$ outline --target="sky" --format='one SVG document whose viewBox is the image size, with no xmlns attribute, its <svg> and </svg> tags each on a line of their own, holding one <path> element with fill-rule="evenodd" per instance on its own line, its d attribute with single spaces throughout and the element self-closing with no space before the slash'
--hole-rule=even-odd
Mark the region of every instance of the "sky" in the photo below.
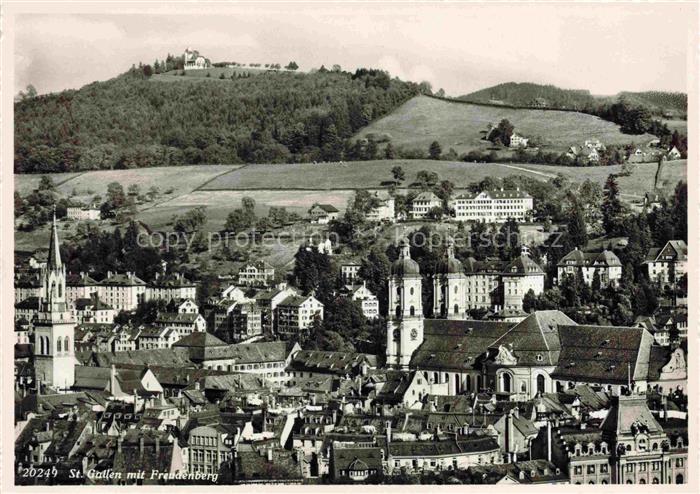
<svg viewBox="0 0 700 494">
<path fill-rule="evenodd" d="M 382 68 L 403 79 L 430 82 L 435 90 L 443 87 L 448 95 L 457 96 L 504 82 L 535 82 L 575 89 L 586 89 L 599 96 L 624 91 L 664 90 L 686 92 L 687 47 L 695 13 L 693 4 L 488 4 L 300 4 L 278 3 L 263 5 L 216 5 L 216 13 L 181 3 L 177 8 L 190 10 L 176 14 L 162 8 L 139 13 L 122 8 L 119 14 L 100 13 L 51 15 L 21 14 L 15 19 L 15 94 L 31 83 L 41 94 L 80 87 L 93 81 L 109 79 L 127 70 L 135 62 L 151 63 L 170 53 L 180 55 L 189 45 L 214 62 L 277 63 L 297 62 L 302 70 L 338 64 L 346 70 L 364 67 Z"/>
</svg>

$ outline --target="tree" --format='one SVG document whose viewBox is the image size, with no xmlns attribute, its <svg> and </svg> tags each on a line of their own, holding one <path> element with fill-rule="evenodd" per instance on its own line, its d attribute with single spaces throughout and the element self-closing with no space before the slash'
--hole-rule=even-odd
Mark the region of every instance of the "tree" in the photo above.
<svg viewBox="0 0 700 494">
<path fill-rule="evenodd" d="M 401 183 L 405 180 L 405 173 L 402 167 L 397 165 L 397 166 L 392 167 L 391 172 L 393 177 L 396 182 L 400 184 Z"/>
<path fill-rule="evenodd" d="M 538 300 L 533 289 L 529 289 L 523 298 L 523 311 L 529 313 L 533 312 L 533 311 L 537 310 L 537 304 Z"/>
<path fill-rule="evenodd" d="M 567 223 L 567 229 L 569 238 L 572 244 L 577 247 L 584 248 L 588 241 L 587 228 L 582 208 L 574 198 L 574 203 L 570 209 L 568 222 Z"/>
<path fill-rule="evenodd" d="M 430 159 L 437 160 L 439 160 L 441 156 L 442 152 L 442 151 L 441 147 L 438 141 L 433 141 L 430 146 L 429 149 L 429 155 Z"/>
<path fill-rule="evenodd" d="M 604 189 L 604 197 L 602 206 L 603 222 L 603 227 L 607 236 L 611 237 L 617 235 L 620 231 L 623 213 L 623 207 L 619 197 L 619 188 L 615 176 L 611 174 L 608 177 Z"/>
<path fill-rule="evenodd" d="M 291 61 L 284 67 L 288 70 L 296 71 L 299 67 L 298 64 L 294 61 Z"/>
<path fill-rule="evenodd" d="M 391 142 L 388 142 L 386 146 L 384 152 L 385 159 L 392 160 L 396 158 L 396 154 L 393 146 Z"/>
<path fill-rule="evenodd" d="M 38 189 L 40 191 L 46 191 L 55 192 L 55 185 L 52 178 L 50 176 L 42 175 L 39 182 Z"/>
<path fill-rule="evenodd" d="M 117 182 L 110 182 L 107 187 L 107 202 L 112 210 L 121 208 L 125 205 L 126 201 L 126 196 L 123 188 L 121 184 Z"/>
</svg>

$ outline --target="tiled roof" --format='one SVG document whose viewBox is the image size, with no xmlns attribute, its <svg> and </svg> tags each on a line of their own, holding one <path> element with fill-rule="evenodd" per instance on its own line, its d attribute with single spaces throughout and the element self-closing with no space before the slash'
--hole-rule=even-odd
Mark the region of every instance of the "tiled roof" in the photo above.
<svg viewBox="0 0 700 494">
<path fill-rule="evenodd" d="M 455 199 L 465 199 L 470 200 L 475 199 L 478 195 L 483 194 L 490 199 L 519 199 L 532 198 L 532 196 L 526 192 L 518 189 L 496 189 L 480 192 L 482 193 L 473 193 L 469 192 L 463 193 L 455 197 Z"/>
<path fill-rule="evenodd" d="M 341 471 L 354 470 L 376 470 L 381 473 L 383 467 L 382 460 L 382 450 L 378 447 L 360 447 L 356 448 L 338 447 L 334 447 L 331 452 L 332 456 L 332 463 L 334 470 L 334 474 L 336 478 L 341 476 Z"/>
<path fill-rule="evenodd" d="M 296 353 L 293 358 L 290 365 L 293 369 L 329 373 L 344 375 L 359 368 L 360 364 L 366 362 L 371 366 L 376 366 L 376 356 L 367 354 L 342 352 L 338 352 L 307 350 L 303 350 Z"/>
<path fill-rule="evenodd" d="M 556 310 L 549 310 L 545 311 L 536 311 L 520 322 L 515 325 L 500 338 L 491 344 L 490 349 L 503 345 L 507 346 L 518 360 L 518 365 L 555 365 L 559 358 L 561 348 L 558 331 L 558 327 L 562 325 L 575 325 L 576 323 L 563 313 Z"/>
<path fill-rule="evenodd" d="M 661 426 L 656 420 L 647 406 L 645 395 L 635 395 L 623 396 L 625 395 L 613 398 L 613 405 L 606 417 L 601 426 L 602 431 L 611 433 L 616 435 L 625 434 L 630 434 L 635 425 L 640 424 L 647 429 L 649 433 L 660 432 L 664 432 Z"/>
<path fill-rule="evenodd" d="M 40 297 L 31 296 L 33 297 L 28 297 L 23 300 L 15 305 L 15 309 L 32 310 L 39 310 L 40 302 Z"/>
<path fill-rule="evenodd" d="M 642 328 L 602 326 L 568 326 L 564 325 L 559 327 L 559 336 L 561 344 L 561 352 L 558 364 L 551 376 L 556 379 L 578 381 L 608 383 L 626 383 L 628 379 L 628 366 L 631 380 L 645 380 L 648 374 L 649 354 L 653 338 L 649 332 Z"/>
<path fill-rule="evenodd" d="M 490 321 L 470 321 L 435 319 L 425 319 L 424 324 L 424 341 L 413 354 L 410 363 L 411 368 L 457 370 L 473 369 L 479 357 L 487 351 L 490 345 L 504 334 L 512 327 L 513 323 Z"/>
<path fill-rule="evenodd" d="M 495 439 L 488 437 L 476 437 L 474 438 L 461 438 L 457 440 L 432 441 L 392 442 L 388 444 L 389 454 L 395 457 L 424 457 L 468 454 L 484 452 L 498 451 L 499 447 Z"/>
<path fill-rule="evenodd" d="M 428 191 L 426 192 L 422 192 L 419 194 L 414 198 L 414 203 L 415 201 L 428 202 L 441 202 L 441 199 L 435 194 L 432 192 Z"/>
<path fill-rule="evenodd" d="M 592 252 L 584 252 L 578 249 L 574 249 L 566 255 L 559 261 L 558 266 L 567 266 L 571 265 L 579 267 L 597 266 L 618 267 L 622 265 L 618 257 L 612 251 L 604 250 L 600 253 Z"/>
</svg>

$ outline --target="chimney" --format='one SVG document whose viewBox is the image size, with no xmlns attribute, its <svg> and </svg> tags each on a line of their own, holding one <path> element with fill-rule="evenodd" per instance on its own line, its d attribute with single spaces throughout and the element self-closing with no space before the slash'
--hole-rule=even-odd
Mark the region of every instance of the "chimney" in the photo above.
<svg viewBox="0 0 700 494">
<path fill-rule="evenodd" d="M 116 368 L 115 364 L 111 364 L 110 377 L 110 392 L 113 396 L 114 394 L 117 386 L 116 379 L 117 374 L 116 372 Z"/>
<path fill-rule="evenodd" d="M 195 390 L 200 390 L 200 383 L 199 381 L 195 381 L 194 386 L 195 386 Z"/>
<path fill-rule="evenodd" d="M 508 457 L 508 461 L 509 463 L 514 461 L 511 450 L 513 449 L 513 434 L 514 430 L 513 417 L 514 413 L 512 409 L 506 416 L 505 446 L 505 450 Z"/>
<path fill-rule="evenodd" d="M 139 449 L 140 455 L 143 455 L 144 451 L 144 438 L 142 434 L 139 438 Z"/>
<path fill-rule="evenodd" d="M 391 443 L 392 435 L 392 430 L 391 421 L 387 421 L 386 424 L 386 436 L 387 444 L 390 443 Z"/>
<path fill-rule="evenodd" d="M 117 452 L 120 453 L 122 452 L 122 444 L 123 440 L 121 436 L 119 436 L 117 440 Z"/>
<path fill-rule="evenodd" d="M 551 422 L 549 419 L 547 422 L 547 459 L 550 463 L 551 462 L 552 456 L 552 427 Z"/>
<path fill-rule="evenodd" d="M 159 436 L 156 436 L 155 441 L 155 452 L 157 456 L 160 452 L 160 440 Z"/>
<path fill-rule="evenodd" d="M 666 395 L 662 395 L 663 413 L 664 422 L 668 420 L 668 402 L 667 397 Z"/>
<path fill-rule="evenodd" d="M 332 412 L 332 418 L 334 427 L 337 422 L 337 410 L 334 409 Z"/>
<path fill-rule="evenodd" d="M 271 463 L 273 460 L 273 454 L 272 447 L 268 447 L 267 450 L 267 461 Z"/>
</svg>

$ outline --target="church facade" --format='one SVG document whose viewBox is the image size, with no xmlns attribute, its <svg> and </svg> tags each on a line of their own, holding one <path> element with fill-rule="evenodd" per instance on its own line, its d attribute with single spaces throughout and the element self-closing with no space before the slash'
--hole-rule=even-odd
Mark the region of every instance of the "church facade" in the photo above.
<svg viewBox="0 0 700 494">
<path fill-rule="evenodd" d="M 401 242 L 399 259 L 392 264 L 389 285 L 389 315 L 387 325 L 387 365 L 397 369 L 421 372 L 428 382 L 446 385 L 450 395 L 491 390 L 510 400 L 529 400 L 541 393 L 551 393 L 583 384 L 592 384 L 619 395 L 628 390 L 645 391 L 650 381 L 650 356 L 654 337 L 644 328 L 579 325 L 559 310 L 535 311 L 519 322 L 467 320 L 461 262 L 455 258 L 452 244 L 448 245 L 445 258 L 437 263 L 434 279 L 434 308 L 432 318 L 423 317 L 421 275 L 418 263 L 411 258 L 408 241 Z"/>
</svg>

